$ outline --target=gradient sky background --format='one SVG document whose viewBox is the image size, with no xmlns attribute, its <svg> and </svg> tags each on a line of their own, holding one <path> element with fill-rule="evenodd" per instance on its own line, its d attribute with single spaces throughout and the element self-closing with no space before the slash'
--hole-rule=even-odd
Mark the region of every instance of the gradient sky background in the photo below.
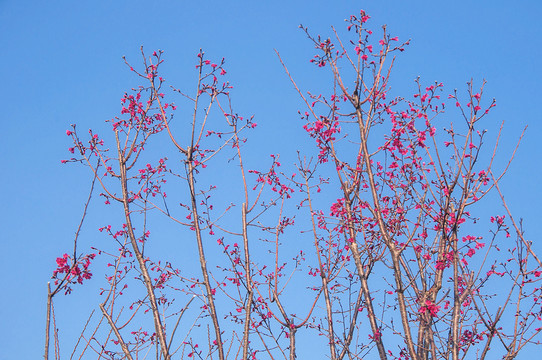
<svg viewBox="0 0 542 360">
<path fill-rule="evenodd" d="M 347 1 L 99 1 L 24 1 L 0 0 L 0 97 L 3 106 L 0 139 L 0 157 L 2 161 L 0 220 L 0 268 L 3 275 L 0 302 L 0 359 L 36 359 L 42 356 L 44 337 L 46 286 L 55 265 L 55 258 L 70 249 L 72 240 L 88 190 L 89 173 L 80 167 L 61 164 L 70 143 L 64 132 L 74 122 L 83 129 L 102 127 L 104 121 L 118 114 L 120 98 L 136 81 L 122 61 L 123 54 L 136 65 L 140 60 L 139 49 L 142 44 L 148 51 L 164 49 L 166 62 L 161 71 L 172 85 L 193 87 L 195 54 L 201 46 L 212 59 L 226 58 L 229 79 L 235 86 L 233 97 L 238 112 L 254 116 L 259 126 L 255 134 L 257 142 L 269 153 L 294 150 L 300 132 L 284 132 L 285 124 L 298 121 L 297 112 L 303 105 L 284 74 L 273 49 L 279 50 L 299 84 L 306 90 L 317 83 L 308 60 L 313 52 L 312 45 L 297 27 L 301 22 L 315 33 L 330 34 L 330 25 L 341 27 L 345 18 L 364 9 L 372 17 L 369 26 L 376 30 L 387 23 L 389 32 L 404 40 L 411 38 L 411 46 L 398 58 L 394 78 L 394 90 L 409 96 L 415 91 L 413 80 L 419 75 L 425 83 L 441 80 L 447 89 L 465 90 L 465 84 L 472 77 L 478 85 L 484 77 L 488 82 L 484 94 L 497 99 L 497 106 L 490 115 L 496 125 L 505 120 L 504 154 L 508 154 L 525 126 L 529 127 L 508 176 L 502 184 L 513 214 L 524 219 L 527 237 L 534 240 L 540 254 L 541 159 L 542 114 L 541 109 L 542 1 L 383 1 L 379 0 Z M 87 227 L 86 235 L 91 242 L 96 230 Z M 71 306 L 68 297 L 56 306 Z M 528 352 L 519 358 L 528 359 Z"/>
</svg>

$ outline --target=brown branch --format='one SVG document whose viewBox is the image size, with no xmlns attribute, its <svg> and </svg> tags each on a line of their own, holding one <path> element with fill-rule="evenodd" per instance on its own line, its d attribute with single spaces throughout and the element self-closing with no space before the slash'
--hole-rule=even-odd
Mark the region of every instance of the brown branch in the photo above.
<svg viewBox="0 0 542 360">
<path fill-rule="evenodd" d="M 104 307 L 104 304 L 100 304 L 99 306 L 103 314 L 107 320 L 111 328 L 114 332 L 121 347 L 126 356 L 129 360 L 133 360 L 130 352 L 120 333 L 112 319 L 110 315 L 109 315 Z"/>
</svg>

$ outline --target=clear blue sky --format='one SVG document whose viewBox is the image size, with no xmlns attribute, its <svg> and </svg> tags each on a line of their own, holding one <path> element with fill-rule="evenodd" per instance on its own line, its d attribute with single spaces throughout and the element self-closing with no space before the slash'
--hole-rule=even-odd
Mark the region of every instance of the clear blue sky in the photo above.
<svg viewBox="0 0 542 360">
<path fill-rule="evenodd" d="M 201 46 L 212 58 L 226 57 L 229 78 L 235 86 L 233 96 L 238 112 L 254 115 L 258 124 L 257 139 L 268 153 L 277 153 L 281 143 L 286 152 L 296 141 L 296 133 L 283 133 L 285 123 L 298 121 L 297 110 L 303 107 L 283 72 L 273 49 L 279 50 L 298 82 L 307 90 L 316 83 L 307 70 L 312 47 L 298 27 L 301 22 L 315 33 L 329 34 L 330 25 L 341 27 L 345 18 L 364 9 L 371 17 L 370 26 L 376 30 L 382 24 L 401 39 L 412 39 L 411 45 L 398 59 L 394 79 L 396 90 L 408 96 L 414 92 L 413 80 L 419 75 L 424 82 L 442 81 L 447 89 L 465 89 L 465 84 L 471 77 L 479 83 L 485 78 L 488 82 L 485 93 L 497 99 L 497 106 L 492 113 L 494 122 L 507 121 L 503 151 L 509 151 L 526 124 L 529 128 L 503 188 L 517 217 L 523 217 L 528 236 L 537 242 L 540 237 L 540 202 L 542 114 L 541 109 L 542 1 L 530 1 L 398 1 L 365 0 L 351 1 L 137 1 L 24 1 L 0 0 L 0 98 L 2 102 L 0 145 L 2 199 L 0 207 L 0 261 L 2 292 L 0 299 L 0 359 L 38 359 L 43 353 L 46 288 L 56 257 L 69 250 L 88 188 L 89 174 L 80 167 L 61 165 L 60 160 L 66 157 L 69 144 L 65 131 L 72 122 L 83 128 L 100 128 L 105 120 L 118 114 L 120 97 L 136 82 L 122 61 L 123 55 L 137 64 L 141 44 L 148 50 L 164 49 L 166 62 L 162 71 L 172 85 L 192 87 L 194 56 Z M 95 229 L 86 228 L 87 240 L 97 235 Z"/>
</svg>

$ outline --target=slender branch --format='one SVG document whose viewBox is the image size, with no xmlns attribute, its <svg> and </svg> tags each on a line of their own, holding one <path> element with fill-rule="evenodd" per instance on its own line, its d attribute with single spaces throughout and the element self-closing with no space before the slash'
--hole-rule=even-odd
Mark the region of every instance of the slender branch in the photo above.
<svg viewBox="0 0 542 360">
<path fill-rule="evenodd" d="M 104 304 L 100 304 L 99 306 L 102 312 L 102 313 L 107 320 L 111 328 L 115 334 L 119 343 L 120 344 L 123 351 L 127 358 L 127 359 L 132 360 L 132 357 L 129 349 L 123 339 L 120 333 L 111 317 L 104 307 Z"/>
</svg>

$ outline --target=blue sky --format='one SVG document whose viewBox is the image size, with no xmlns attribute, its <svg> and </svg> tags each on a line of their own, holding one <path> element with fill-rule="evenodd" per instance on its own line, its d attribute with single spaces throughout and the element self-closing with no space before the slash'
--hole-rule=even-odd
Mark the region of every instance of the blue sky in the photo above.
<svg viewBox="0 0 542 360">
<path fill-rule="evenodd" d="M 404 40 L 411 38 L 411 44 L 397 60 L 394 78 L 394 91 L 408 95 L 415 91 L 413 80 L 418 76 L 427 83 L 437 80 L 443 82 L 446 88 L 463 90 L 471 77 L 478 84 L 485 78 L 488 82 L 484 94 L 497 99 L 497 106 L 492 113 L 494 123 L 505 121 L 503 154 L 509 153 L 524 127 L 529 126 L 516 158 L 502 186 L 514 215 L 523 218 L 528 237 L 536 241 L 539 237 L 540 191 L 542 116 L 539 108 L 541 92 L 542 5 L 540 1 L 365 1 L 120 1 L 97 2 L 57 1 L 52 2 L 0 0 L 0 72 L 3 85 L 0 90 L 3 107 L 0 140 L 2 202 L 0 206 L 2 293 L 0 304 L 0 340 L 0 359 L 35 359 L 42 355 L 46 288 L 56 257 L 69 250 L 87 193 L 89 174 L 81 167 L 61 165 L 60 160 L 67 157 L 68 139 L 64 132 L 74 122 L 84 129 L 103 127 L 103 121 L 118 114 L 120 97 L 136 82 L 121 59 L 124 54 L 134 65 L 140 62 L 139 48 L 164 50 L 166 62 L 161 70 L 171 84 L 190 87 L 193 83 L 195 55 L 201 47 L 214 59 L 226 58 L 229 79 L 235 86 L 233 96 L 238 112 L 254 116 L 259 128 L 254 136 L 265 153 L 294 150 L 301 131 L 284 132 L 285 124 L 298 121 L 297 110 L 303 106 L 282 70 L 274 51 L 278 50 L 298 82 L 306 90 L 320 84 L 308 62 L 313 49 L 298 26 L 301 22 L 315 33 L 330 34 L 330 24 L 341 28 L 345 18 L 364 9 L 372 18 L 368 25 L 376 30 L 382 24 L 387 24 L 389 32 Z M 94 228 L 86 228 L 88 239 L 97 236 Z"/>
</svg>

